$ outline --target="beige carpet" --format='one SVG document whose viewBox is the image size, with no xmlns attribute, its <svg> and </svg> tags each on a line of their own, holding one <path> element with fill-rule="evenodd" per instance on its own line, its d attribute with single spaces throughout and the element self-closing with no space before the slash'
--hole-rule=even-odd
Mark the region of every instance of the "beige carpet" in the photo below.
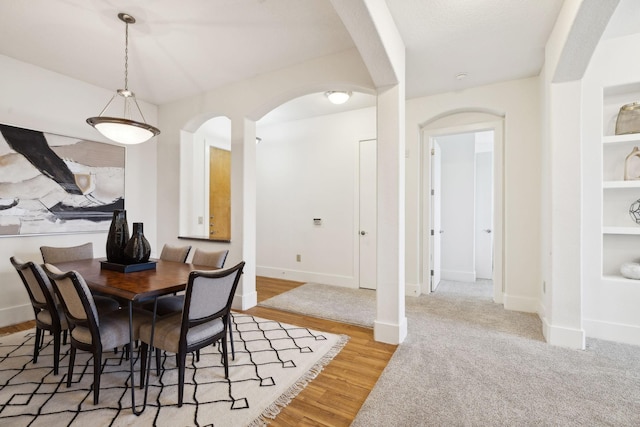
<svg viewBox="0 0 640 427">
<path fill-rule="evenodd" d="M 473 284 L 443 281 L 434 294 L 406 298 L 406 314 L 408 321 L 408 337 L 398 348 L 352 424 L 353 427 L 428 426 L 640 426 L 640 347 L 592 339 L 587 339 L 587 350 L 573 350 L 551 346 L 543 340 L 541 322 L 537 315 L 504 310 L 502 306 L 491 301 L 492 287 L 490 280 Z M 305 285 L 266 301 L 265 305 L 351 323 L 371 323 L 375 315 L 375 292 L 312 284 Z"/>
<path fill-rule="evenodd" d="M 218 347 L 211 346 L 201 352 L 200 363 L 189 357 L 185 381 L 185 401 L 181 408 L 177 408 L 177 372 L 174 355 L 165 355 L 160 378 L 153 372 L 150 378 L 148 406 L 140 417 L 131 413 L 131 393 L 125 384 L 129 376 L 129 362 L 110 352 L 106 355 L 101 382 L 100 402 L 97 406 L 92 404 L 92 360 L 86 352 L 79 352 L 76 361 L 72 386 L 65 387 L 69 345 L 64 346 L 59 375 L 54 377 L 52 370 L 52 341 L 48 334 L 37 364 L 32 363 L 34 336 L 33 330 L 0 337 L 0 425 L 17 426 L 37 425 L 44 426 L 127 426 L 131 425 L 158 426 L 232 426 L 261 425 L 272 418 L 300 392 L 346 344 L 348 337 L 325 333 L 241 314 L 234 314 L 236 359 L 230 361 L 229 380 L 225 380 Z M 136 404 L 143 397 L 143 391 L 137 389 Z M 135 379 L 139 385 L 139 375 Z"/>
</svg>

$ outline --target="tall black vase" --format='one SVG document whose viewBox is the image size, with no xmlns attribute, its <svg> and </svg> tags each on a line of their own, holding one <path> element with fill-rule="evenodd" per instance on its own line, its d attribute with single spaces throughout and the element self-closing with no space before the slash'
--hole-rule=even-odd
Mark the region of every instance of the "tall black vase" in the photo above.
<svg viewBox="0 0 640 427">
<path fill-rule="evenodd" d="M 113 210 L 113 216 L 109 231 L 107 236 L 106 247 L 107 261 L 115 263 L 124 263 L 124 250 L 126 245 L 129 240 L 129 231 L 126 216 L 126 210 Z"/>
<path fill-rule="evenodd" d="M 150 256 L 150 245 L 143 233 L 143 223 L 133 223 L 133 233 L 124 250 L 125 263 L 130 264 L 143 263 L 148 261 Z"/>
</svg>

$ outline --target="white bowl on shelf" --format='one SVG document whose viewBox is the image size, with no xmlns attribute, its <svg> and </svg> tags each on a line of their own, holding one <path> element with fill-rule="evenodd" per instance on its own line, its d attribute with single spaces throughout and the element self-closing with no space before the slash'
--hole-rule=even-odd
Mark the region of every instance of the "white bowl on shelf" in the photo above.
<svg viewBox="0 0 640 427">
<path fill-rule="evenodd" d="M 620 272 L 622 276 L 626 278 L 640 280 L 640 263 L 634 262 L 624 262 L 620 268 Z"/>
</svg>

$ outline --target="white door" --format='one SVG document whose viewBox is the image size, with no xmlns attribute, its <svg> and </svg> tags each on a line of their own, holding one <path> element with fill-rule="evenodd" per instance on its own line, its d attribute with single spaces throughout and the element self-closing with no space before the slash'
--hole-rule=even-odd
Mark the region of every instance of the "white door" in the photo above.
<svg viewBox="0 0 640 427">
<path fill-rule="evenodd" d="M 431 292 L 435 291 L 441 280 L 440 276 L 441 272 L 440 266 L 441 258 L 441 239 L 443 231 L 441 228 L 441 155 L 440 146 L 435 139 L 432 139 L 431 154 L 431 225 L 430 232 L 431 236 L 430 240 L 431 250 L 431 263 L 430 272 L 431 276 L 430 285 Z"/>
<path fill-rule="evenodd" d="M 376 246 L 377 210 L 377 188 L 376 149 L 376 140 L 359 141 L 359 276 L 360 288 L 376 289 L 377 281 L 377 250 Z"/>
<path fill-rule="evenodd" d="M 492 173 L 493 167 L 492 163 L 493 152 L 480 152 L 476 154 L 476 203 L 475 244 L 475 270 L 477 279 L 492 279 L 493 275 L 493 185 Z"/>
</svg>

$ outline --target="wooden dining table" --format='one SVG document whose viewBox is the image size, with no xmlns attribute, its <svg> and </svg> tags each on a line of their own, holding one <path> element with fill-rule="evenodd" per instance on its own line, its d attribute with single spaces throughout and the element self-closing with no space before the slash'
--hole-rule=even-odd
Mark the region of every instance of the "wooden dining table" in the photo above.
<svg viewBox="0 0 640 427">
<path fill-rule="evenodd" d="M 170 294 L 184 290 L 188 281 L 189 275 L 193 270 L 211 270 L 215 268 L 178 262 L 161 260 L 150 260 L 156 262 L 155 268 L 141 271 L 125 272 L 102 268 L 102 264 L 106 259 L 93 259 L 79 260 L 55 264 L 60 270 L 65 271 L 75 270 L 82 276 L 92 292 L 115 297 L 128 302 L 129 317 L 130 349 L 133 349 L 133 305 L 154 301 L 154 306 L 150 348 L 152 347 L 156 316 L 156 302 L 157 297 Z M 147 374 L 143 404 L 140 410 L 136 410 L 133 357 L 130 358 L 132 408 L 133 414 L 140 415 L 146 407 L 148 388 L 148 376 L 151 369 L 147 369 Z M 152 351 L 148 351 L 148 366 L 150 366 Z"/>
</svg>

